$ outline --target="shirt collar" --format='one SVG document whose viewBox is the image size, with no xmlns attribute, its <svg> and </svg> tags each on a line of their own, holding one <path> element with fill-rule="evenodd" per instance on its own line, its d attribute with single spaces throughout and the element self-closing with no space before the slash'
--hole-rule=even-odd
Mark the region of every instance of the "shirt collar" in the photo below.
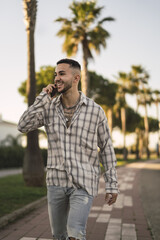
<svg viewBox="0 0 160 240">
<path fill-rule="evenodd" d="M 79 104 L 80 103 L 81 104 L 85 103 L 83 104 L 87 105 L 87 98 L 84 94 L 83 92 L 79 91 L 80 95 L 81 95 L 80 100 Z M 62 94 L 61 93 L 58 97 L 53 100 L 55 102 L 53 103 L 57 105 L 57 106 L 61 104 L 61 98 Z"/>
</svg>

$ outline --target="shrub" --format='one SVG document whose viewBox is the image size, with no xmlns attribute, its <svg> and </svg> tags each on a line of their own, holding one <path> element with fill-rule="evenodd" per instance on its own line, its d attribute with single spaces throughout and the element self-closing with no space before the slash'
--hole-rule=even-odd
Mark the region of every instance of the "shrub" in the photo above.
<svg viewBox="0 0 160 240">
<path fill-rule="evenodd" d="M 19 145 L 15 146 L 1 146 L 0 149 L 0 169 L 5 168 L 15 168 L 22 167 L 23 165 L 23 161 L 25 150 L 26 149 Z M 42 153 L 42 156 L 44 161 L 44 165 L 46 166 L 47 158 L 47 150 L 45 149 L 41 149 Z"/>
<path fill-rule="evenodd" d="M 24 148 L 20 146 L 13 147 L 11 146 L 1 146 L 0 149 L 0 168 L 8 168 L 21 167 L 23 164 Z"/>
</svg>

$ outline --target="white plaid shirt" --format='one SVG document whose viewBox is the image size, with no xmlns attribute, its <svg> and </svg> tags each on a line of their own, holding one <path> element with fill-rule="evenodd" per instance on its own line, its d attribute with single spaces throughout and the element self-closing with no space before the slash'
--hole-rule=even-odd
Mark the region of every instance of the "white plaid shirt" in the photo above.
<svg viewBox="0 0 160 240">
<path fill-rule="evenodd" d="M 34 130 L 45 125 L 46 132 L 48 137 L 48 148 L 47 171 L 47 175 L 46 179 L 47 185 L 54 185 L 68 187 L 74 186 L 76 188 L 83 188 L 91 195 L 95 196 L 98 192 L 98 188 L 100 172 L 100 161 L 105 169 L 104 177 L 106 184 L 106 192 L 111 193 L 118 193 L 117 179 L 115 165 L 116 167 L 116 159 L 110 135 L 106 116 L 102 108 L 91 99 L 86 97 L 82 92 L 81 97 L 71 121 L 71 125 L 67 128 L 63 109 L 60 98 L 60 95 L 52 100 L 45 92 L 41 92 L 39 96 L 36 99 L 33 105 L 28 108 L 22 115 L 18 124 L 18 130 L 24 133 Z"/>
</svg>

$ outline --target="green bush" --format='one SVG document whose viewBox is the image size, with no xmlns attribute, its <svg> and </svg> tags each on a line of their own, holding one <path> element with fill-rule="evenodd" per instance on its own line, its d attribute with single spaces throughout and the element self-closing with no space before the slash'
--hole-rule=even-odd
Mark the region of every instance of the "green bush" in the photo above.
<svg viewBox="0 0 160 240">
<path fill-rule="evenodd" d="M 24 148 L 20 146 L 13 147 L 11 146 L 1 146 L 0 149 L 0 168 L 8 168 L 21 167 L 23 164 Z"/>
<path fill-rule="evenodd" d="M 15 168 L 22 167 L 23 165 L 23 161 L 25 150 L 26 149 L 19 145 L 15 146 L 1 146 L 0 149 L 0 169 L 7 168 Z M 47 158 L 47 150 L 45 149 L 41 149 L 42 153 L 42 156 L 44 161 L 44 165 L 46 166 Z"/>
<path fill-rule="evenodd" d="M 123 154 L 123 148 L 114 148 L 115 154 Z"/>
</svg>

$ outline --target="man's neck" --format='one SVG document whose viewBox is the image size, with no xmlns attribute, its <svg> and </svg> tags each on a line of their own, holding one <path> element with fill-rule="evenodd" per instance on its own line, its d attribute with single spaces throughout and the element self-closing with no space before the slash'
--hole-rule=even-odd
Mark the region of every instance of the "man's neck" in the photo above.
<svg viewBox="0 0 160 240">
<path fill-rule="evenodd" d="M 67 91 L 67 92 L 62 94 L 62 102 L 64 106 L 68 108 L 69 107 L 71 107 L 76 104 L 80 97 L 80 94 L 78 90 L 76 91 Z"/>
</svg>

